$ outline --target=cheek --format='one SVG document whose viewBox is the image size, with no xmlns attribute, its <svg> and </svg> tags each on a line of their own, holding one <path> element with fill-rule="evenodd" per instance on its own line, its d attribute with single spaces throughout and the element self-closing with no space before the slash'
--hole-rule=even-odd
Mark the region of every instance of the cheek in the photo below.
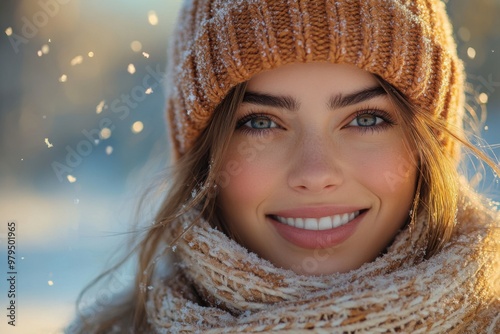
<svg viewBox="0 0 500 334">
<path fill-rule="evenodd" d="M 255 208 L 276 186 L 275 180 L 280 176 L 276 174 L 276 169 L 277 163 L 269 157 L 266 158 L 266 153 L 262 150 L 259 151 L 257 145 L 231 145 L 224 160 L 223 167 L 217 178 L 217 183 L 220 190 L 219 195 L 222 206 L 227 208 L 232 207 L 237 209 L 244 208 Z"/>
<path fill-rule="evenodd" d="M 416 170 L 415 158 L 411 156 L 403 146 L 385 150 L 373 150 L 364 154 L 353 157 L 354 161 L 351 165 L 358 178 L 376 194 L 380 196 L 395 197 L 398 201 L 408 197 L 407 194 L 413 195 L 416 177 Z"/>
</svg>

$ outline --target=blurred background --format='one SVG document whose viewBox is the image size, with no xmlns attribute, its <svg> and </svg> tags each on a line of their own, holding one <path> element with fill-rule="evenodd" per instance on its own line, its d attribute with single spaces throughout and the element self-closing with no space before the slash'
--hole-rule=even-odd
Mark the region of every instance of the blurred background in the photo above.
<svg viewBox="0 0 500 334">
<path fill-rule="evenodd" d="M 7 254 L 7 222 L 16 222 L 16 264 L 17 276 L 16 327 L 7 326 L 7 257 L 2 255 L 0 261 L 0 285 L 1 333 L 60 333 L 73 316 L 76 296 L 88 282 L 108 266 L 107 260 L 126 239 L 125 233 L 133 220 L 134 209 L 145 189 L 168 161 L 168 138 L 165 132 L 163 74 L 165 70 L 167 43 L 181 0 L 104 1 L 92 0 L 1 0 L 0 10 L 0 253 Z M 500 0 L 451 0 L 446 4 L 452 20 L 461 58 L 465 61 L 469 80 L 467 103 L 477 110 L 487 106 L 488 118 L 482 129 L 483 135 L 493 148 L 492 155 L 500 140 Z M 124 273 L 117 281 L 116 290 L 132 280 Z M 105 291 L 101 291 L 101 298 L 109 298 Z"/>
</svg>

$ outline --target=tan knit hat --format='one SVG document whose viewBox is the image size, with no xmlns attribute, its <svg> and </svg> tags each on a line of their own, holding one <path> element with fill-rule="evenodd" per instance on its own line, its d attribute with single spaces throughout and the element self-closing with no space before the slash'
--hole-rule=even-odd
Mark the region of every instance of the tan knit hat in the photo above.
<svg viewBox="0 0 500 334">
<path fill-rule="evenodd" d="M 215 109 L 232 87 L 249 79 L 259 72 L 291 63 L 322 62 L 351 64 L 380 76 L 401 91 L 415 104 L 433 115 L 447 120 L 450 125 L 461 125 L 463 110 L 463 65 L 457 56 L 450 23 L 445 10 L 445 5 L 439 0 L 208 0 L 187 0 L 180 14 L 179 21 L 170 52 L 167 90 L 167 110 L 174 153 L 177 158 L 183 155 L 207 125 Z M 453 156 L 453 148 L 445 137 L 442 142 Z"/>
</svg>

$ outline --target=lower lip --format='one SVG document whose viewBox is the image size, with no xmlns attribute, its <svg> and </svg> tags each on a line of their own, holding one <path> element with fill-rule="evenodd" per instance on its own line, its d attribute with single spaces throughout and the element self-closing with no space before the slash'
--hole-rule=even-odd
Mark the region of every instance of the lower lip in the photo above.
<svg viewBox="0 0 500 334">
<path fill-rule="evenodd" d="M 348 223 L 342 226 L 336 228 L 325 230 L 307 230 L 294 227 L 281 223 L 271 218 L 269 218 L 280 236 L 289 242 L 299 247 L 309 249 L 323 249 L 333 247 L 342 243 L 355 233 L 357 227 L 366 213 L 365 211 Z"/>
</svg>

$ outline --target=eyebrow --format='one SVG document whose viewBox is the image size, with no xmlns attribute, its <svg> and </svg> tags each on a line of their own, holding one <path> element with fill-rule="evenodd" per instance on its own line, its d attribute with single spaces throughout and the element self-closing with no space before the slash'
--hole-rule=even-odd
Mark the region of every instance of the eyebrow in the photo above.
<svg viewBox="0 0 500 334">
<path fill-rule="evenodd" d="M 357 104 L 374 98 L 383 95 L 387 95 L 387 93 L 382 86 L 377 86 L 369 88 L 363 90 L 345 95 L 339 94 L 331 97 L 328 102 L 328 109 L 336 109 L 345 107 Z"/>
<path fill-rule="evenodd" d="M 251 91 L 246 91 L 243 98 L 242 102 L 247 103 L 279 108 L 291 111 L 297 111 L 300 106 L 300 102 L 293 97 L 287 96 L 273 95 Z M 337 109 L 360 103 L 382 95 L 387 95 L 386 91 L 380 86 L 375 86 L 345 95 L 341 94 L 337 94 L 329 98 L 327 105 L 329 109 Z"/>
<path fill-rule="evenodd" d="M 286 96 L 278 96 L 255 92 L 250 91 L 246 91 L 243 98 L 242 102 L 278 108 L 294 111 L 298 110 L 301 104 L 297 100 L 292 97 Z"/>
</svg>

